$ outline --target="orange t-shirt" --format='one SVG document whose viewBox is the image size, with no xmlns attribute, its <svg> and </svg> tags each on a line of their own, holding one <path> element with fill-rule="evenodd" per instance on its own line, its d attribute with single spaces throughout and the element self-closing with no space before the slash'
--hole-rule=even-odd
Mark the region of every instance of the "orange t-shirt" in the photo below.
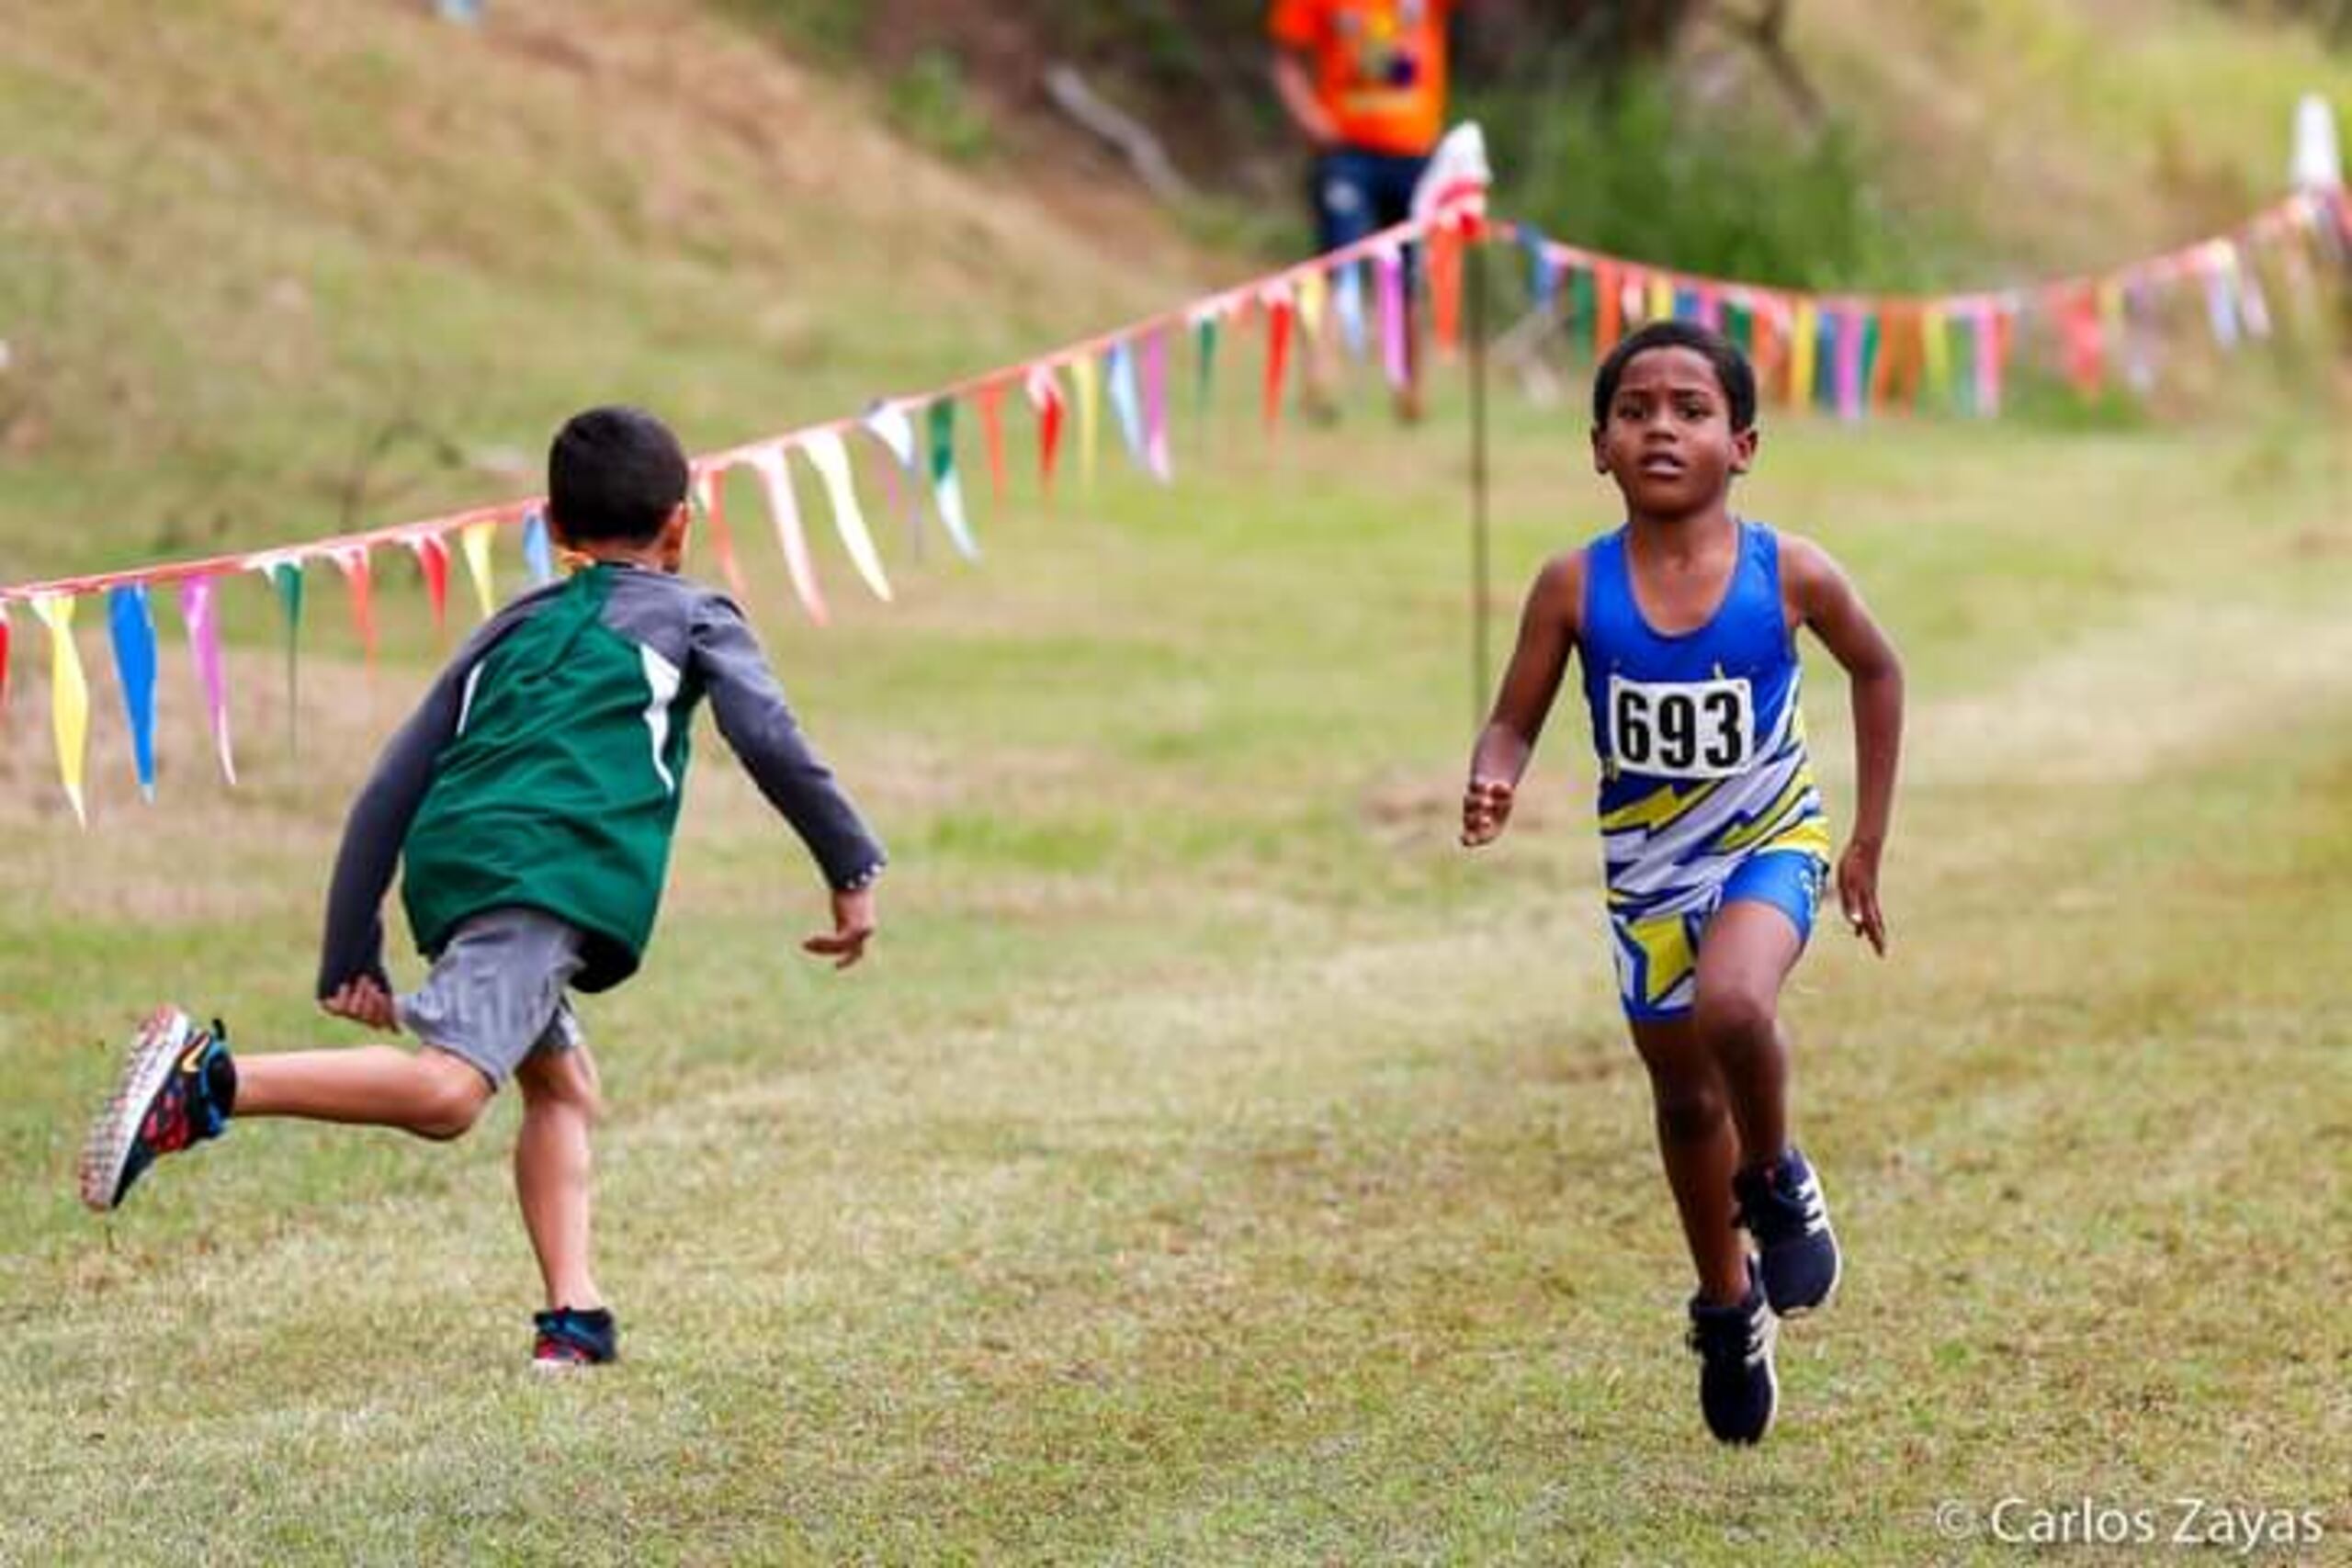
<svg viewBox="0 0 2352 1568">
<path fill-rule="evenodd" d="M 1442 130 L 1447 68 L 1445 21 L 1454 0 L 1273 0 L 1267 28 L 1276 45 L 1311 55 L 1317 97 L 1347 145 L 1383 152 L 1420 155 L 1432 150 Z"/>
</svg>

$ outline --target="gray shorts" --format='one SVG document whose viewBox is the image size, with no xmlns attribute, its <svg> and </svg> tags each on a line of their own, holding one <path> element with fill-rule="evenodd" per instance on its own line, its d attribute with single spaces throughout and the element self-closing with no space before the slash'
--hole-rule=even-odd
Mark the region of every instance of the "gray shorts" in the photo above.
<svg viewBox="0 0 2352 1568">
<path fill-rule="evenodd" d="M 564 920 L 534 908 L 494 908 L 464 920 L 439 953 L 421 987 L 394 1000 L 400 1024 L 420 1041 L 457 1055 L 480 1070 L 495 1089 L 534 1052 L 575 1049 L 584 1038 L 565 995 L 567 984 L 582 966 L 582 932 Z"/>
</svg>

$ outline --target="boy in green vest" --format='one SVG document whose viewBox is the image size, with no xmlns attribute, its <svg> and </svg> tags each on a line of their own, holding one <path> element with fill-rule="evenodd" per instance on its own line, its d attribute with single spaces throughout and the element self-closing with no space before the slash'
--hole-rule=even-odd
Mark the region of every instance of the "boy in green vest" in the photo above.
<svg viewBox="0 0 2352 1568">
<path fill-rule="evenodd" d="M 81 1166 L 82 1196 L 93 1209 L 114 1209 L 154 1158 L 220 1135 L 232 1117 L 277 1116 L 393 1127 L 435 1140 L 461 1136 L 511 1074 L 525 1100 L 514 1168 L 523 1218 L 544 1280 L 547 1310 L 536 1314 L 535 1363 L 558 1369 L 613 1360 L 617 1329 L 590 1271 L 590 1130 L 601 1109 L 596 1072 L 565 996 L 616 987 L 636 970 L 653 927 L 685 776 L 694 709 L 707 697 L 722 734 L 763 793 L 805 841 L 831 888 L 832 930 L 802 944 L 842 968 L 857 963 L 876 928 L 872 888 L 885 853 L 802 738 L 750 628 L 732 602 L 678 576 L 688 520 L 689 465 L 673 433 L 640 410 L 600 407 L 570 420 L 550 448 L 547 523 L 556 542 L 583 563 L 569 579 L 516 599 L 470 637 L 389 747 L 352 809 L 332 881 L 317 994 L 325 1012 L 421 1041 L 415 1053 L 388 1046 L 232 1056 L 219 1021 L 207 1031 L 172 1007 L 152 1016 L 134 1043 L 117 1091 L 95 1122 Z M 398 861 L 406 916 L 432 970 L 418 991 L 394 997 L 383 962 L 380 907 Z"/>
</svg>

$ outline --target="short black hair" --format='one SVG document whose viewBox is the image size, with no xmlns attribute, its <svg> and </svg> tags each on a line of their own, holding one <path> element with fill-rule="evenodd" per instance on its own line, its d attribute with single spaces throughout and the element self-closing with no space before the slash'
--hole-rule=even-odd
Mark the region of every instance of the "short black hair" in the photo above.
<svg viewBox="0 0 2352 1568">
<path fill-rule="evenodd" d="M 1593 395 L 1593 415 L 1596 427 L 1607 425 L 1609 411 L 1626 368 L 1636 355 L 1654 350 L 1678 348 L 1692 350 L 1707 359 L 1730 406 L 1731 427 L 1737 434 L 1754 426 L 1758 403 L 1754 369 L 1739 347 L 1720 333 L 1689 322 L 1663 319 L 1647 324 L 1623 339 L 1606 357 L 1596 374 Z"/>
<path fill-rule="evenodd" d="M 648 542 L 656 536 L 685 497 L 690 480 L 688 462 L 675 435 L 654 415 L 631 406 L 605 406 L 587 410 L 571 417 L 555 436 L 548 454 L 548 504 L 556 525 L 569 539 Z"/>
</svg>

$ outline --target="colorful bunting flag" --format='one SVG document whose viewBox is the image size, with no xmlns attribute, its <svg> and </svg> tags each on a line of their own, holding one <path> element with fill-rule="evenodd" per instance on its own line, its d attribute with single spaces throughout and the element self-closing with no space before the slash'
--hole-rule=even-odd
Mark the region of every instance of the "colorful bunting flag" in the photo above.
<svg viewBox="0 0 2352 1568">
<path fill-rule="evenodd" d="M 1007 499 L 1008 477 L 1003 436 L 1001 402 L 1007 383 L 1006 378 L 986 382 L 975 394 L 975 402 L 978 410 L 990 476 L 992 498 L 1001 504 Z"/>
<path fill-rule="evenodd" d="M 795 594 L 812 622 L 820 626 L 828 625 L 829 617 L 790 479 L 786 447 L 779 446 L 756 450 L 747 460 L 760 483 L 776 534 Z M 880 597 L 888 600 L 887 582 L 880 591 Z"/>
<path fill-rule="evenodd" d="M 156 637 L 149 607 L 148 590 L 141 584 L 124 584 L 107 591 L 107 604 L 110 637 L 116 670 L 132 743 L 135 773 L 142 796 L 152 804 L 155 796 L 155 703 L 157 663 Z"/>
<path fill-rule="evenodd" d="M 728 591 L 740 607 L 749 605 L 751 598 L 735 546 L 727 512 L 725 484 L 728 465 L 715 463 L 695 472 L 693 488 L 697 509 L 709 525 L 713 545 Z"/>
<path fill-rule="evenodd" d="M 543 511 L 536 506 L 525 516 L 522 547 L 527 572 L 534 587 L 544 586 L 553 581 L 557 575 L 553 556 L 551 537 Z"/>
<path fill-rule="evenodd" d="M 1134 352 L 1128 344 L 1123 341 L 1113 343 L 1104 355 L 1104 378 L 1108 398 L 1130 459 L 1139 468 L 1147 467 L 1142 415 Z"/>
<path fill-rule="evenodd" d="M 9 659 L 11 631 L 6 601 L 0 599 L 0 713 L 6 710 L 8 694 Z"/>
<path fill-rule="evenodd" d="M 237 782 L 231 739 L 226 677 L 217 617 L 216 579 L 192 578 L 181 581 L 177 596 L 178 608 L 204 697 L 209 723 L 224 779 L 232 786 Z M 446 570 L 446 552 L 441 557 Z"/>
<path fill-rule="evenodd" d="M 1385 375 L 1392 388 L 1401 389 L 1410 384 L 1411 369 L 1403 255 L 1392 245 L 1375 252 L 1377 301 Z"/>
<path fill-rule="evenodd" d="M 299 684 L 298 681 L 299 642 L 304 595 L 304 568 L 300 560 L 278 560 L 265 569 L 280 605 L 285 631 L 285 660 L 288 694 L 287 705 L 288 750 L 298 750 Z M 476 525 L 484 530 L 482 548 L 486 555 L 488 525 Z M 467 542 L 469 557 L 475 552 L 470 537 Z"/>
<path fill-rule="evenodd" d="M 403 541 L 417 558 L 425 584 L 436 633 L 446 633 L 449 554 L 446 540 L 437 533 L 424 532 L 411 536 Z"/>
<path fill-rule="evenodd" d="M 1091 355 L 1080 354 L 1069 362 L 1069 370 L 1076 392 L 1079 453 L 1081 484 L 1088 494 L 1092 494 L 1097 479 L 1100 428 L 1100 395 L 1098 367 Z"/>
<path fill-rule="evenodd" d="M 495 613 L 496 602 L 492 550 L 496 526 L 492 521 L 483 520 L 466 525 L 459 531 L 461 547 L 481 611 L 481 619 L 487 620 Z"/>
<path fill-rule="evenodd" d="M 1624 334 L 1623 305 L 1624 289 L 1617 268 L 1604 264 L 1594 266 L 1593 276 L 1597 299 L 1593 347 L 1595 358 L 1604 358 L 1612 352 Z"/>
<path fill-rule="evenodd" d="M 1795 309 L 1790 339 L 1788 400 L 1790 406 L 1802 409 L 1813 400 L 1815 382 L 1815 364 L 1819 329 L 1818 309 L 1810 299 L 1800 300 Z"/>
<path fill-rule="evenodd" d="M 1336 267 L 1333 291 L 1334 308 L 1344 344 L 1351 355 L 1360 360 L 1367 355 L 1369 335 L 1367 327 L 1362 261 L 1351 260 L 1341 263 Z"/>
<path fill-rule="evenodd" d="M 1057 466 L 1065 400 L 1057 374 L 1050 363 L 1033 367 L 1023 384 L 1025 392 L 1037 417 L 1039 435 L 1040 482 L 1043 494 L 1050 502 Z"/>
<path fill-rule="evenodd" d="M 76 601 L 71 594 L 45 593 L 34 596 L 31 606 L 51 635 L 52 731 L 63 786 L 78 822 L 86 827 L 87 818 L 83 786 L 88 728 L 88 687 L 72 632 L 72 622 Z"/>
<path fill-rule="evenodd" d="M 1146 467 L 1163 484 L 1172 482 L 1172 462 L 1167 403 L 1167 346 L 1165 331 L 1155 329 L 1145 337 L 1142 357 Z"/>
<path fill-rule="evenodd" d="M 826 491 L 836 528 L 856 570 L 876 597 L 888 603 L 893 597 L 873 540 L 856 498 L 848 454 L 836 431 L 827 428 L 809 433 L 799 445 L 816 469 Z"/>
<path fill-rule="evenodd" d="M 1214 378 L 1220 331 L 1220 319 L 1214 308 L 1198 312 L 1192 320 L 1195 356 L 1195 413 L 1204 422 L 1211 407 Z"/>
<path fill-rule="evenodd" d="M 1268 290 L 1261 300 L 1267 312 L 1267 345 L 1263 393 L 1263 422 L 1270 435 L 1278 428 L 1283 399 L 1285 390 L 1294 307 L 1288 290 L 1277 283 Z"/>
<path fill-rule="evenodd" d="M 372 674 L 378 657 L 378 633 L 372 607 L 372 572 L 369 552 L 365 544 L 335 551 L 333 558 L 346 581 L 354 625 L 361 640 L 366 666 Z"/>
<path fill-rule="evenodd" d="M 942 397 L 933 402 L 928 412 L 930 470 L 938 514 L 953 546 L 967 560 L 977 560 L 979 554 L 966 514 L 955 452 L 955 403 L 952 398 Z"/>
</svg>

